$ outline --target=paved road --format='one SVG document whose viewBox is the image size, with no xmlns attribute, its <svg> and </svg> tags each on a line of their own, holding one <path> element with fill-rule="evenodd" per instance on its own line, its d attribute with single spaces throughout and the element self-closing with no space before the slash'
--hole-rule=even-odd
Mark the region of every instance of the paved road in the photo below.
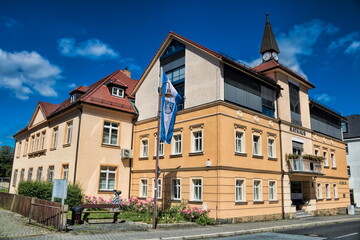
<svg viewBox="0 0 360 240">
<path fill-rule="evenodd" d="M 262 233 L 231 237 L 223 238 L 217 238 L 220 240 L 264 240 L 262 239 L 271 240 L 319 240 L 323 239 L 344 240 L 360 240 L 360 221 L 355 221 L 357 222 L 341 223 L 323 226 L 318 226 L 288 230 L 270 233 Z"/>
</svg>

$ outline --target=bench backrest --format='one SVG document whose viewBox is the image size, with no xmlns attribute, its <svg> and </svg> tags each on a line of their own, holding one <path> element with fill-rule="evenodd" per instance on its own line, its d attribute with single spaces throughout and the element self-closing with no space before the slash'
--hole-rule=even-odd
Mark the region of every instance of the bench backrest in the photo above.
<svg viewBox="0 0 360 240">
<path fill-rule="evenodd" d="M 80 207 L 85 208 L 119 208 L 121 207 L 120 204 L 80 204 Z"/>
</svg>

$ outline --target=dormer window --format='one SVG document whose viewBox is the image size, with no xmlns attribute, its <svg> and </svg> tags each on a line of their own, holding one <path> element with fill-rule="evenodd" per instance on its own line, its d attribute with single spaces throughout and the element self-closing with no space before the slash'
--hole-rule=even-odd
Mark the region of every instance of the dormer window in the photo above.
<svg viewBox="0 0 360 240">
<path fill-rule="evenodd" d="M 73 103 L 76 99 L 76 94 L 72 94 L 74 95 L 71 95 L 70 99 L 70 103 Z"/>
<path fill-rule="evenodd" d="M 123 98 L 124 96 L 124 89 L 117 87 L 112 87 L 112 95 L 115 96 Z"/>
</svg>

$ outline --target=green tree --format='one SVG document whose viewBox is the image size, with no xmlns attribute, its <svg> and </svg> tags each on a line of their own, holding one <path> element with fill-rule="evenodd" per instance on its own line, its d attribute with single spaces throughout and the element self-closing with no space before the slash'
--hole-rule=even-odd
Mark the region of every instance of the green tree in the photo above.
<svg viewBox="0 0 360 240">
<path fill-rule="evenodd" d="M 0 177 L 10 177 L 12 168 L 14 154 L 14 150 L 12 147 L 8 146 L 1 146 L 0 149 Z"/>
</svg>

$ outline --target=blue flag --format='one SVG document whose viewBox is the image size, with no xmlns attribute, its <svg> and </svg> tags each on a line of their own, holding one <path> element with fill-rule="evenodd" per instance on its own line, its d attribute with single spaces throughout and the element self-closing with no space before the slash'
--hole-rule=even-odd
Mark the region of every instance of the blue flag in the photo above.
<svg viewBox="0 0 360 240">
<path fill-rule="evenodd" d="M 165 142 L 169 144 L 171 143 L 175 121 L 177 110 L 177 104 L 182 98 L 177 92 L 176 90 L 171 83 L 164 72 L 162 74 L 162 99 L 161 104 L 160 127 L 160 140 Z M 165 94 L 170 94 L 174 97 L 165 97 Z"/>
</svg>

